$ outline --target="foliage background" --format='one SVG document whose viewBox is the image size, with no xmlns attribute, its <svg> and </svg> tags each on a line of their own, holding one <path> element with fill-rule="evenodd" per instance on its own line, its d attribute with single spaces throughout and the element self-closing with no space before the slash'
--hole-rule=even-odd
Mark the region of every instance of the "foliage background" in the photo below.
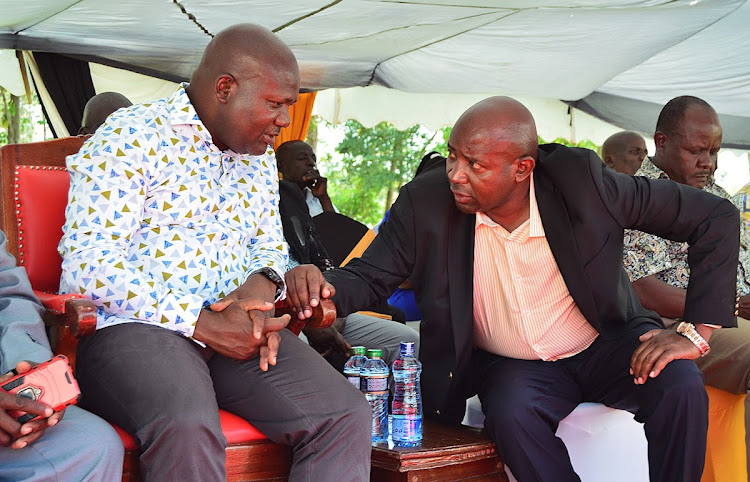
<svg viewBox="0 0 750 482">
<path fill-rule="evenodd" d="M 405 130 L 399 130 L 389 123 L 383 122 L 371 128 L 365 127 L 356 120 L 348 120 L 340 128 L 343 132 L 343 138 L 335 149 L 335 153 L 320 155 L 318 147 L 319 134 L 324 126 L 327 130 L 335 127 L 313 115 L 307 141 L 319 155 L 318 164 L 321 171 L 328 179 L 328 191 L 338 211 L 370 226 L 378 224 L 397 197 L 399 188 L 411 180 L 424 155 L 434 150 L 443 155 L 447 155 L 447 144 L 451 127 L 432 132 L 418 125 L 412 126 Z M 587 139 L 575 144 L 561 137 L 552 141 L 570 146 L 585 147 L 599 152 L 600 147 Z M 539 137 L 540 144 L 546 142 Z"/>
</svg>

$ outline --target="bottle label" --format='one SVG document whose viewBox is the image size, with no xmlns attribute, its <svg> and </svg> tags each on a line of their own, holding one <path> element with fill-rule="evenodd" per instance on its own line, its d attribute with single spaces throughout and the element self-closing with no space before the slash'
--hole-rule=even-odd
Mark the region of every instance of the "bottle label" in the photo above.
<svg viewBox="0 0 750 482">
<path fill-rule="evenodd" d="M 421 440 L 422 430 L 422 418 L 401 418 L 393 417 L 392 424 L 392 436 L 394 441 L 402 440 L 407 441 Z"/>
<path fill-rule="evenodd" d="M 360 377 L 358 376 L 347 376 L 348 381 L 354 386 L 359 389 L 360 387 Z"/>
<path fill-rule="evenodd" d="M 388 377 L 361 377 L 361 389 L 363 392 L 367 392 L 384 391 L 388 390 Z"/>
</svg>

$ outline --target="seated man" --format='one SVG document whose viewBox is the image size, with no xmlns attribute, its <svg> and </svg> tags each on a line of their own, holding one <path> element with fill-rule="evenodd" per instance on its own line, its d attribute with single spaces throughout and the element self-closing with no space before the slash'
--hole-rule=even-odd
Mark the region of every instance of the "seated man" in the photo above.
<svg viewBox="0 0 750 482">
<path fill-rule="evenodd" d="M 580 402 L 591 401 L 630 411 L 645 425 L 651 481 L 700 481 L 705 456 L 708 404 L 703 379 L 694 362 L 704 351 L 714 326 L 735 326 L 733 305 L 738 250 L 737 227 L 739 216 L 731 202 L 688 187 L 619 174 L 606 167 L 593 151 L 554 144 L 538 146 L 534 118 L 523 105 L 507 97 L 491 97 L 471 107 L 457 121 L 450 135 L 445 170 L 432 169 L 404 186 L 380 232 L 363 256 L 344 267 L 321 273 L 312 265 L 299 266 L 287 273 L 289 298 L 304 317 L 321 297 L 331 297 L 342 315 L 384 297 L 407 277 L 414 283 L 416 298 L 423 315 L 420 353 L 425 414 L 457 423 L 464 417 L 465 399 L 479 391 L 486 427 L 502 458 L 520 481 L 578 481 L 562 441 L 554 435 L 558 425 Z M 680 332 L 665 329 L 658 315 L 641 307 L 621 263 L 623 227 L 645 230 L 664 237 L 689 241 L 693 276 L 684 313 L 685 324 Z"/>
<path fill-rule="evenodd" d="M 298 140 L 284 142 L 276 150 L 276 156 L 279 170 L 283 179 L 297 185 L 304 194 L 311 218 L 325 211 L 336 211 L 327 191 L 327 178 L 321 176 L 316 164 L 316 156 L 311 146 L 303 141 Z"/>
<path fill-rule="evenodd" d="M 82 123 L 78 133 L 80 135 L 93 134 L 98 128 L 107 118 L 112 113 L 121 108 L 132 106 L 132 102 L 123 95 L 115 92 L 105 92 L 93 96 L 87 102 L 84 108 Z"/>
<path fill-rule="evenodd" d="M 718 116 L 712 107 L 700 98 L 683 96 L 669 100 L 659 115 L 654 136 L 657 151 L 652 159 L 646 159 L 636 174 L 655 179 L 670 179 L 675 182 L 697 188 L 728 200 L 730 195 L 713 181 L 713 175 L 717 165 L 717 155 L 721 146 L 722 130 Z M 643 306 L 660 314 L 669 325 L 684 318 L 688 288 L 692 284 L 695 270 L 689 260 L 685 244 L 638 231 L 627 231 L 625 238 L 623 263 Z M 733 299 L 727 301 L 739 316 L 736 329 L 715 330 L 711 338 L 711 353 L 695 361 L 705 377 L 706 384 L 736 394 L 746 393 L 750 388 L 750 289 L 750 240 L 744 222 L 740 227 L 740 242 L 736 289 L 738 298 L 738 306 Z"/>
<path fill-rule="evenodd" d="M 383 350 L 383 360 L 390 366 L 399 355 L 400 342 L 414 342 L 416 354 L 419 348 L 419 334 L 411 328 L 401 323 L 353 312 L 350 316 L 338 318 L 332 327 L 324 329 L 304 329 L 303 332 L 312 346 L 336 366 L 346 357 L 330 357 L 336 354 L 347 355 L 352 346 L 362 345 L 368 348 L 378 348 Z M 289 267 L 291 268 L 300 264 L 313 264 L 323 271 L 334 268 L 333 264 L 318 237 L 316 229 L 308 210 L 303 194 L 295 184 L 283 180 L 279 182 L 280 211 L 285 237 L 290 248 Z"/>
<path fill-rule="evenodd" d="M 96 332 L 79 343 L 78 370 L 84 405 L 132 434 L 141 447 L 140 466 L 144 480 L 226 480 L 224 438 L 217 409 L 222 408 L 249 421 L 273 441 L 292 446 L 291 480 L 367 480 L 369 472 L 371 411 L 363 396 L 322 358 L 285 328 L 289 316 L 273 318 L 273 301 L 284 295 L 283 274 L 287 259 L 278 212 L 278 175 L 270 146 L 281 128 L 289 125 L 289 106 L 297 100 L 300 74 L 293 53 L 268 29 L 243 23 L 220 31 L 208 44 L 189 85 L 184 83 L 170 98 L 122 109 L 109 117 L 77 154 L 67 158 L 72 184 L 60 248 L 63 259 L 62 291 L 80 293 L 92 299 L 98 308 Z"/>
<path fill-rule="evenodd" d="M 602 144 L 602 158 L 606 165 L 624 174 L 633 175 L 640 167 L 648 152 L 644 139 L 638 133 L 630 131 L 622 131 L 611 136 Z"/>
<path fill-rule="evenodd" d="M 29 399 L 9 394 L 0 389 L 0 479 L 13 481 L 74 480 L 121 481 L 124 445 L 109 423 L 75 405 L 54 414 L 49 406 Z M 12 369 L 20 373 L 26 372 L 34 365 L 50 359 L 53 355 L 49 346 L 41 316 L 43 309 L 35 297 L 23 268 L 15 266 L 15 261 L 6 249 L 7 237 L 0 231 L 0 375 L 0 384 L 13 376 Z M 5 413 L 11 410 L 17 410 L 43 416 L 38 420 L 20 424 Z"/>
</svg>

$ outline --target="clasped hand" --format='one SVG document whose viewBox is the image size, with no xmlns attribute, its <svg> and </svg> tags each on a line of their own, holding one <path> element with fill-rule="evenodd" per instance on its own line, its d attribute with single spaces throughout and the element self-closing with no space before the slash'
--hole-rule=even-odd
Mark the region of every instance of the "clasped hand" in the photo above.
<svg viewBox="0 0 750 482">
<path fill-rule="evenodd" d="M 641 344 L 634 352 L 631 358 L 630 373 L 634 378 L 634 384 L 643 384 L 650 378 L 656 378 L 670 361 L 681 359 L 697 359 L 700 355 L 700 351 L 689 339 L 673 330 L 665 329 L 655 329 L 647 332 L 639 337 Z"/>
<path fill-rule="evenodd" d="M 275 366 L 281 339 L 279 331 L 286 327 L 290 319 L 288 315 L 277 317 L 270 316 L 274 307 L 273 303 L 251 298 L 242 298 L 234 292 L 228 296 L 210 305 L 211 311 L 203 310 L 197 322 L 193 337 L 202 342 L 221 354 L 234 359 L 245 360 L 260 356 L 259 367 L 266 372 L 271 364 Z"/>
<path fill-rule="evenodd" d="M 0 445 L 17 449 L 23 448 L 40 438 L 46 429 L 56 424 L 63 418 L 64 410 L 55 413 L 51 407 L 43 403 L 9 393 L 0 389 Z M 43 417 L 39 419 L 21 424 L 6 412 L 16 410 Z M 21 361 L 16 366 L 16 371 L 20 374 L 28 371 L 34 366 L 31 362 Z M 0 375 L 0 383 L 13 377 L 12 373 Z"/>
</svg>

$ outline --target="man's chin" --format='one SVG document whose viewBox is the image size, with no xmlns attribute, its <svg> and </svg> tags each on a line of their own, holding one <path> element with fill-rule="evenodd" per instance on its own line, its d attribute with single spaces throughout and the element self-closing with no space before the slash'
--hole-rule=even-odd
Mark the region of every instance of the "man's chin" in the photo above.
<svg viewBox="0 0 750 482">
<path fill-rule="evenodd" d="M 478 208 L 475 206 L 468 205 L 455 201 L 455 204 L 458 210 L 466 214 L 474 214 L 478 212 Z"/>
</svg>

